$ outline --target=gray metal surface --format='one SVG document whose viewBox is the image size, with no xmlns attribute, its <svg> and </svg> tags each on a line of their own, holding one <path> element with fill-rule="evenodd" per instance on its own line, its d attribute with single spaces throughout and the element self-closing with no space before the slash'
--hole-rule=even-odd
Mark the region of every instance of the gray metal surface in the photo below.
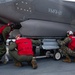
<svg viewBox="0 0 75 75">
<path fill-rule="evenodd" d="M 20 34 L 19 30 L 17 29 L 14 30 L 10 32 L 12 33 L 8 34 L 11 36 L 8 38 L 15 38 L 16 36 L 16 35 Z"/>
<path fill-rule="evenodd" d="M 43 39 L 42 44 L 43 42 L 42 48 L 47 50 L 54 49 L 58 49 L 59 47 L 57 42 L 56 39 Z"/>
<path fill-rule="evenodd" d="M 75 75 L 75 63 L 66 63 L 61 61 L 63 60 L 57 61 L 56 61 L 50 58 L 51 59 L 38 59 L 38 61 L 37 59 L 38 67 L 36 70 L 32 69 L 33 68 L 25 64 L 25 66 L 23 67 L 15 67 L 13 64 L 13 62 L 11 62 L 8 64 L 4 65 L 0 65 L 0 75 Z"/>
<path fill-rule="evenodd" d="M 47 21 L 35 20 L 27 20 L 23 22 L 21 22 L 22 27 L 20 29 L 20 33 L 25 36 L 30 36 L 37 37 L 41 36 L 39 37 L 55 37 L 53 38 L 58 37 L 62 37 L 66 36 L 66 32 L 69 30 L 75 31 L 75 26 L 69 25 L 70 24 L 65 24 L 54 22 Z"/>
<path fill-rule="evenodd" d="M 75 31 L 75 2 L 66 2 L 62 0 L 1 0 L 0 3 L 0 17 L 2 17 L 8 19 L 10 21 L 21 23 L 22 27 L 20 30 L 21 34 L 27 36 L 31 36 L 36 37 L 34 36 L 51 37 L 58 37 L 67 35 L 65 34 L 67 30 L 71 30 Z"/>
<path fill-rule="evenodd" d="M 71 2 L 66 2 L 62 0 L 0 0 L 0 16 L 4 17 L 12 21 L 19 22 L 25 21 L 25 20 L 29 19 L 33 19 L 46 20 L 60 22 L 64 23 L 68 23 L 72 24 L 70 23 L 74 22 L 75 18 L 75 13 L 74 15 L 75 11 L 75 3 Z"/>
</svg>

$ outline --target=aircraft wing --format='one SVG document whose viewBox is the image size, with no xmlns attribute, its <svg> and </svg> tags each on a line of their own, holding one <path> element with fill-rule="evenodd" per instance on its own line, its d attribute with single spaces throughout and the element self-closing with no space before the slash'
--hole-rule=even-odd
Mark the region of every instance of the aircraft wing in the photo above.
<svg viewBox="0 0 75 75">
<path fill-rule="evenodd" d="M 71 25 L 67 24 L 65 24 L 54 22 L 47 21 L 35 20 L 26 20 L 28 21 L 21 22 L 22 27 L 19 29 L 21 30 L 19 30 L 22 35 L 27 36 L 40 37 L 62 37 L 66 36 L 66 32 L 69 30 L 70 30 L 74 31 L 75 29 L 75 27 Z"/>
</svg>

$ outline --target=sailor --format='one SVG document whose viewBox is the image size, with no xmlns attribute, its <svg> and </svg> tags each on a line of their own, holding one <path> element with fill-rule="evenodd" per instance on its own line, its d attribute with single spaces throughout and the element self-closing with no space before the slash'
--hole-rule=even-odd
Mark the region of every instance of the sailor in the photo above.
<svg viewBox="0 0 75 75">
<path fill-rule="evenodd" d="M 32 65 L 32 68 L 35 69 L 37 68 L 37 63 L 35 59 L 36 58 L 33 58 L 34 55 L 32 45 L 32 40 L 28 38 L 24 38 L 20 36 L 20 35 L 19 33 L 16 37 L 16 41 L 9 45 L 9 52 L 12 57 L 13 57 L 15 63 L 15 67 L 16 66 L 20 67 L 24 65 L 23 64 L 22 62 L 26 62 L 31 65 Z"/>
<path fill-rule="evenodd" d="M 1 59 L 2 59 L 3 56 L 6 52 L 6 41 L 9 36 L 9 34 L 14 27 L 16 25 L 13 23 L 9 23 L 5 25 L 2 25 L 0 28 L 0 63 L 2 63 Z"/>
<path fill-rule="evenodd" d="M 74 36 L 72 31 L 67 31 L 67 36 L 63 41 L 59 41 L 58 39 L 58 43 L 61 45 L 61 49 L 66 57 L 63 61 L 66 62 L 71 62 L 73 60 L 69 57 L 71 56 L 75 57 L 75 36 Z M 75 62 L 75 58 L 73 61 Z"/>
</svg>

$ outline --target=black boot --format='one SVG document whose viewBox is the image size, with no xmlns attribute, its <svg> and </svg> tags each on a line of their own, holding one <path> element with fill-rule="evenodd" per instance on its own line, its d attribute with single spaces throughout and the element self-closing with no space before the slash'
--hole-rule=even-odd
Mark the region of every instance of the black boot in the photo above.
<svg viewBox="0 0 75 75">
<path fill-rule="evenodd" d="M 37 63 L 34 57 L 31 62 L 33 70 L 34 68 L 35 70 L 38 66 L 37 67 Z"/>
<path fill-rule="evenodd" d="M 62 60 L 65 62 L 69 62 L 70 63 L 71 62 L 71 58 L 68 56 L 66 56 L 66 58 Z"/>
<path fill-rule="evenodd" d="M 15 66 L 20 67 L 22 67 L 22 63 L 18 62 L 17 63 L 16 61 Z"/>
</svg>

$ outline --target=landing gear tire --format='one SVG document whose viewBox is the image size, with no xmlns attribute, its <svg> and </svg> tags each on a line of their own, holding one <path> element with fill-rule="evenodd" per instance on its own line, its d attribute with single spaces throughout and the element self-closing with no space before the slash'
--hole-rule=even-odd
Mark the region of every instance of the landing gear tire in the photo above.
<svg viewBox="0 0 75 75">
<path fill-rule="evenodd" d="M 61 54 L 58 50 L 58 52 L 55 52 L 54 55 L 54 59 L 56 60 L 60 60 L 61 58 Z"/>
</svg>

